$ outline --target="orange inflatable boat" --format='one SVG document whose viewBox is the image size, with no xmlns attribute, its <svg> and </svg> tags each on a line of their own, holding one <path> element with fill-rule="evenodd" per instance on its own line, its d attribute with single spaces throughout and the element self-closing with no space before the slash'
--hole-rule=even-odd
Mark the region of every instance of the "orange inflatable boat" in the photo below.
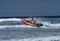
<svg viewBox="0 0 60 41">
<path fill-rule="evenodd" d="M 33 20 L 27 20 L 24 18 L 21 19 L 22 23 L 23 23 L 27 25 L 32 25 L 32 26 L 36 25 L 36 22 Z"/>
</svg>

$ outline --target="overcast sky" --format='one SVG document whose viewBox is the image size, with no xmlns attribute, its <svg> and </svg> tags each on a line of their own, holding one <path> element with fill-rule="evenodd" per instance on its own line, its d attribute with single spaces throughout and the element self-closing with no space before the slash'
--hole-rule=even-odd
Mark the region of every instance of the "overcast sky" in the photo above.
<svg viewBox="0 0 60 41">
<path fill-rule="evenodd" d="M 0 0 L 0 16 L 37 16 L 35 15 L 40 16 L 47 16 L 58 15 L 56 16 L 60 15 L 60 0 Z"/>
</svg>

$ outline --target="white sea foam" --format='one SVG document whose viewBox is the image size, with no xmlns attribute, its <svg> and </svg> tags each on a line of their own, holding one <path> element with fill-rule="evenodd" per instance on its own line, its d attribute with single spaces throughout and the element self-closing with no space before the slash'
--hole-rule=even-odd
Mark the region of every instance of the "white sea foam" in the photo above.
<svg viewBox="0 0 60 41">
<path fill-rule="evenodd" d="M 60 41 L 60 36 L 51 36 L 47 37 L 34 37 L 21 39 L 15 38 L 15 39 L 3 40 L 0 41 Z"/>
<path fill-rule="evenodd" d="M 0 26 L 0 29 L 5 28 L 13 28 L 11 27 L 18 28 L 38 28 L 36 27 L 35 27 L 27 25 L 3 25 L 5 26 Z"/>
<path fill-rule="evenodd" d="M 0 19 L 0 22 L 7 21 L 21 21 L 21 18 L 8 18 L 4 19 Z M 28 20 L 31 18 L 26 18 Z"/>
<path fill-rule="evenodd" d="M 7 28 L 13 28 L 11 27 L 18 28 L 38 28 L 38 27 L 31 26 L 27 25 L 2 25 L 4 26 L 0 25 L 0 29 Z M 60 26 L 41 26 L 40 28 L 47 28 L 45 29 L 54 28 L 60 28 Z"/>
<path fill-rule="evenodd" d="M 43 28 L 60 28 L 60 23 L 53 23 L 53 24 L 49 22 L 40 22 L 44 25 Z"/>
<path fill-rule="evenodd" d="M 52 24 L 49 22 L 44 22 L 42 21 L 39 23 L 43 23 L 41 24 L 45 25 L 40 28 L 60 28 L 60 23 L 58 24 Z M 20 27 L 25 28 L 23 27 L 28 28 L 36 28 L 38 27 L 34 27 L 27 25 L 7 25 L 1 26 L 0 24 L 0 28 L 12 27 Z M 0 22 L 7 21 L 21 21 L 21 18 L 8 18 L 4 19 L 0 19 Z"/>
<path fill-rule="evenodd" d="M 60 24 L 48 24 L 44 26 L 48 27 L 46 28 L 60 28 Z"/>
<path fill-rule="evenodd" d="M 60 26 L 60 24 L 49 24 L 49 26 Z"/>
<path fill-rule="evenodd" d="M 47 37 L 41 37 L 37 38 L 31 37 L 33 38 L 24 39 L 18 40 L 21 41 L 55 41 L 53 40 L 58 41 L 59 40 L 60 41 L 60 36 L 51 36 Z"/>
<path fill-rule="evenodd" d="M 0 22 L 7 21 L 21 21 L 21 19 L 17 18 L 7 18 L 5 19 L 0 19 Z"/>
</svg>

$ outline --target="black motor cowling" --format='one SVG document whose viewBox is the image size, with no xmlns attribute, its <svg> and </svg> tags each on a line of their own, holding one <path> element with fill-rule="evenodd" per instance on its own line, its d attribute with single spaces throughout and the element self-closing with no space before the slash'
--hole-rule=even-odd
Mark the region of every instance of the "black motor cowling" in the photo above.
<svg viewBox="0 0 60 41">
<path fill-rule="evenodd" d="M 38 24 L 41 26 L 43 26 L 43 24 Z"/>
<path fill-rule="evenodd" d="M 43 24 L 39 23 L 41 24 L 37 24 L 36 23 L 37 27 L 43 26 Z"/>
</svg>

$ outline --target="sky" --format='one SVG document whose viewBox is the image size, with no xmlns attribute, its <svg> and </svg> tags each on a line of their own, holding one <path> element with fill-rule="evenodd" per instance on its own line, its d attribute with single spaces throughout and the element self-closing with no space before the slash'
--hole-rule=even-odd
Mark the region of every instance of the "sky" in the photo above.
<svg viewBox="0 0 60 41">
<path fill-rule="evenodd" d="M 0 0 L 0 16 L 60 16 L 60 0 Z"/>
</svg>

